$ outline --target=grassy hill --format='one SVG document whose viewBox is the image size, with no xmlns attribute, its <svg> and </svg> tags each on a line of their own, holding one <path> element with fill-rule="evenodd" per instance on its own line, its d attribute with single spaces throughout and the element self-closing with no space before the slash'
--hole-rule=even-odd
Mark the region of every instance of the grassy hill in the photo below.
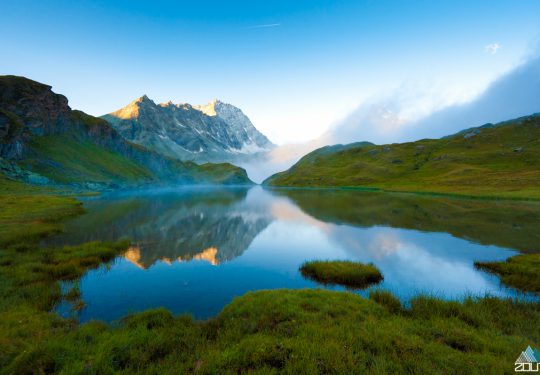
<svg viewBox="0 0 540 375">
<path fill-rule="evenodd" d="M 89 182 L 95 184 L 118 185 L 148 183 L 162 183 L 164 179 L 173 182 L 219 184 L 242 184 L 251 183 L 244 170 L 229 163 L 214 164 L 210 163 L 200 165 L 190 162 L 182 162 L 166 158 L 168 175 L 163 178 L 162 171 L 156 171 L 146 165 L 103 147 L 88 140 L 80 139 L 74 135 L 64 134 L 50 136 L 36 137 L 29 142 L 30 151 L 26 157 L 17 164 L 22 167 L 60 184 L 83 184 Z"/>
<path fill-rule="evenodd" d="M 273 175 L 262 183 L 271 186 L 314 187 L 353 187 L 376 188 L 399 191 L 419 191 L 470 195 L 524 198 L 540 198 L 540 115 L 533 115 L 497 124 L 474 128 L 440 139 L 428 139 L 399 144 L 380 145 L 362 144 L 329 152 L 326 148 L 318 149 L 305 156 L 289 170 Z"/>
</svg>

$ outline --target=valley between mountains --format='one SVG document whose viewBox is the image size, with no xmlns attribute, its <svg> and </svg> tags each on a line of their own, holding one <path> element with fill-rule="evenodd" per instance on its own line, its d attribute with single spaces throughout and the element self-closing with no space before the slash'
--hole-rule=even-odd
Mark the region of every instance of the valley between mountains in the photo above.
<svg viewBox="0 0 540 375">
<path fill-rule="evenodd" d="M 261 165 L 269 161 L 269 153 L 277 147 L 254 126 L 246 115 L 237 107 L 215 100 L 206 105 L 176 104 L 170 103 L 157 104 L 144 95 L 123 108 L 98 118 L 70 108 L 65 97 L 53 92 L 49 86 L 22 77 L 1 76 L 0 84 L 0 167 L 4 177 L 36 185 L 56 185 L 89 190 L 113 189 L 130 186 L 184 184 L 221 184 L 234 185 L 253 184 L 246 172 L 233 163 L 255 162 Z M 288 170 L 268 177 L 262 185 L 280 187 L 359 188 L 481 196 L 533 199 L 540 198 L 540 115 L 531 115 L 497 124 L 487 124 L 438 139 L 427 139 L 401 144 L 377 145 L 362 141 L 346 145 L 325 146 L 306 155 Z"/>
</svg>

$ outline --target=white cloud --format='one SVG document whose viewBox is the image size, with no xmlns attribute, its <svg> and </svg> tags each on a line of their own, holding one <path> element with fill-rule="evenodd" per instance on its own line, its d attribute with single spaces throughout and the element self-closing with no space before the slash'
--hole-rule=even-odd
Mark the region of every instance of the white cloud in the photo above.
<svg viewBox="0 0 540 375">
<path fill-rule="evenodd" d="M 328 137 L 335 143 L 347 143 L 359 141 L 369 141 L 380 144 L 385 143 L 411 141 L 424 138 L 438 138 L 470 127 L 483 125 L 488 122 L 494 123 L 540 112 L 540 104 L 538 100 L 540 93 L 540 58 L 533 55 L 529 60 L 493 81 L 485 90 L 468 100 L 464 97 L 454 103 L 434 100 L 438 97 L 428 91 L 423 95 L 416 89 L 407 90 L 412 94 L 397 92 L 385 99 L 361 105 L 341 122 L 329 130 Z"/>
<path fill-rule="evenodd" d="M 501 47 L 502 46 L 498 43 L 493 43 L 486 45 L 484 48 L 485 52 L 486 52 L 492 55 L 495 55 Z"/>
</svg>

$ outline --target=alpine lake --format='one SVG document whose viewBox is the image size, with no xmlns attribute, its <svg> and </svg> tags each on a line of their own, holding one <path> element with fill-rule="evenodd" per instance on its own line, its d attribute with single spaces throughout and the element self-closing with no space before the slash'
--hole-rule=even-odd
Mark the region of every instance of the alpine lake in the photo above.
<svg viewBox="0 0 540 375">
<path fill-rule="evenodd" d="M 131 240 L 131 247 L 112 262 L 86 273 L 77 283 L 86 306 L 78 311 L 66 300 L 55 307 L 62 316 L 78 318 L 82 322 L 95 319 L 113 322 L 130 313 L 163 306 L 176 314 L 191 314 L 198 320 L 214 316 L 236 297 L 255 290 L 287 288 L 323 288 L 340 290 L 344 287 L 319 284 L 302 276 L 298 268 L 307 260 L 350 260 L 374 264 L 384 275 L 383 281 L 366 289 L 354 291 L 367 296 L 371 287 L 390 291 L 405 303 L 418 294 L 425 294 L 444 299 L 459 300 L 469 296 L 490 296 L 534 299 L 538 297 L 503 286 L 498 277 L 475 268 L 474 261 L 499 261 L 520 253 L 540 250 L 540 202 L 470 199 L 414 194 L 321 189 L 278 189 L 198 186 L 167 189 L 118 192 L 83 198 L 86 213 L 67 222 L 64 233 L 46 240 L 45 245 L 72 245 L 97 240 L 102 241 Z M 63 284 L 66 290 L 73 285 Z"/>
</svg>

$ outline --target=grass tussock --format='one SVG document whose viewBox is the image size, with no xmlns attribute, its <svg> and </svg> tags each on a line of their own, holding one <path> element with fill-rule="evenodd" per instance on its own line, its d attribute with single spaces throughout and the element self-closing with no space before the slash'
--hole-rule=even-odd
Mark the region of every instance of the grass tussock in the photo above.
<svg viewBox="0 0 540 375">
<path fill-rule="evenodd" d="M 338 284 L 353 288 L 364 288 L 371 284 L 379 282 L 384 278 L 379 270 L 372 264 L 365 264 L 349 261 L 307 261 L 299 269 L 304 276 L 324 284 Z"/>
<path fill-rule="evenodd" d="M 540 293 L 540 254 L 523 254 L 511 257 L 504 261 L 500 262 L 476 262 L 475 265 L 477 268 L 482 269 L 500 276 L 503 283 L 509 286 L 522 290 L 538 293 Z"/>
<path fill-rule="evenodd" d="M 389 311 L 394 314 L 402 312 L 402 306 L 401 302 L 398 298 L 387 291 L 375 289 L 370 291 L 369 298 L 373 301 L 384 307 Z"/>
</svg>

